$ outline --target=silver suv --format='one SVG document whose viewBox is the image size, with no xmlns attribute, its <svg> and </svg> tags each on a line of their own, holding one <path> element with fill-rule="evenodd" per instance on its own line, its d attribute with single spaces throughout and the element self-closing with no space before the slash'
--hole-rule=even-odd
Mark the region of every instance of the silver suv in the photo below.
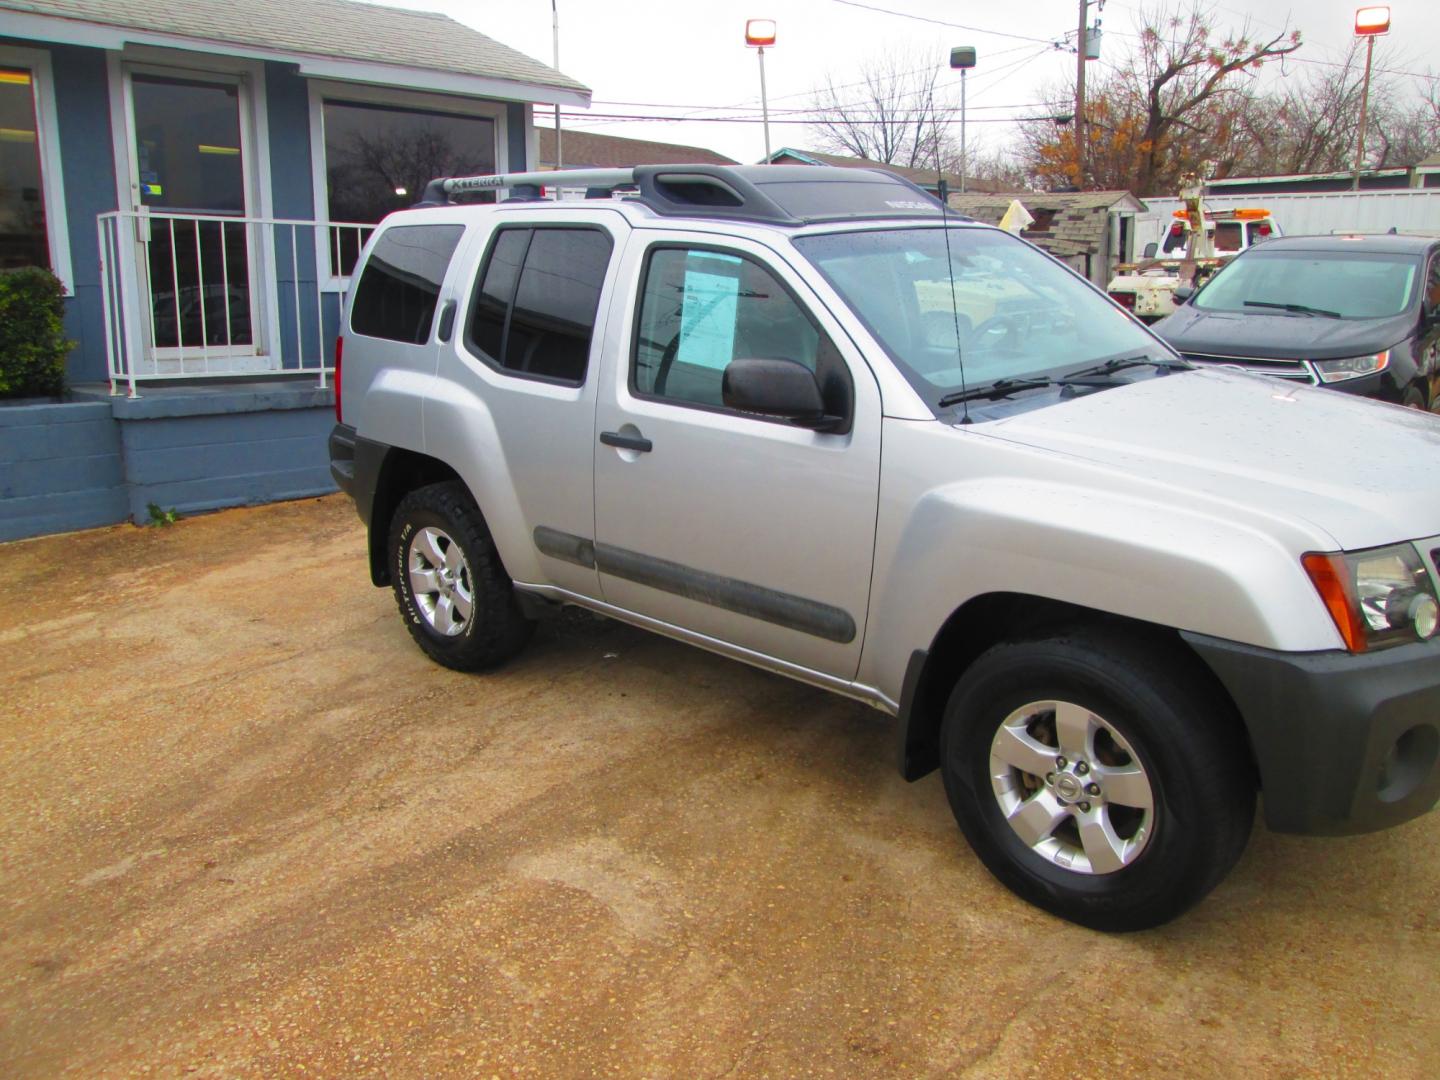
<svg viewBox="0 0 1440 1080">
<path fill-rule="evenodd" d="M 330 441 L 333 473 L 368 525 L 372 582 L 393 588 L 410 634 L 438 663 L 468 671 L 501 663 L 522 648 L 545 609 L 571 603 L 851 697 L 895 716 L 898 766 L 909 780 L 939 768 L 955 817 L 980 858 L 1014 892 L 1087 927 L 1124 931 L 1161 924 L 1202 899 L 1237 861 L 1250 831 L 1258 790 L 1273 830 L 1332 834 L 1382 829 L 1427 812 L 1440 794 L 1440 639 L 1436 639 L 1440 470 L 1392 465 L 1440 459 L 1440 419 L 1229 370 L 1196 370 L 1079 276 L 1012 235 L 948 214 L 924 192 L 887 173 L 817 167 L 659 167 L 434 181 L 421 207 L 389 216 L 366 245 L 344 316 L 341 416 Z M 538 184 L 591 188 L 589 200 L 544 201 Z M 506 189 L 498 205 L 452 205 L 458 193 Z"/>
</svg>

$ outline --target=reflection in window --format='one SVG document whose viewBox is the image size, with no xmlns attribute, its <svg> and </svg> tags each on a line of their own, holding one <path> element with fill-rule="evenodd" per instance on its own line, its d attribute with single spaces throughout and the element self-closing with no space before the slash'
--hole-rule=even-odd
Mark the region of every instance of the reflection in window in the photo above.
<svg viewBox="0 0 1440 1080">
<path fill-rule="evenodd" d="M 453 253 L 464 231 L 461 225 L 396 226 L 384 232 L 367 262 L 358 285 L 352 312 L 352 329 L 359 334 L 419 345 L 428 341 L 441 287 Z"/>
<path fill-rule="evenodd" d="M 632 376 L 636 393 L 713 407 L 723 406 L 722 380 L 726 367 L 738 358 L 788 359 L 819 372 L 829 358 L 835 364 L 833 347 L 775 278 L 758 264 L 737 255 L 711 251 L 664 248 L 653 251 L 646 274 Z"/>
<path fill-rule="evenodd" d="M 496 171 L 496 133 L 493 119 L 379 105 L 324 101 L 323 115 L 329 220 L 339 222 L 376 223 L 389 213 L 412 205 L 419 198 L 426 184 L 435 177 L 486 174 Z M 344 277 L 350 273 L 369 230 L 332 229 L 330 249 L 333 272 Z M 461 197 L 458 201 L 494 202 L 492 191 Z"/>
<path fill-rule="evenodd" d="M 509 228 L 498 232 L 476 293 L 468 336 L 469 344 L 493 364 L 518 374 L 579 385 L 585 378 L 598 303 L 613 246 L 607 232 L 578 228 Z"/>
<path fill-rule="evenodd" d="M 132 79 L 136 133 L 136 160 L 142 205 L 160 210 L 243 214 L 245 209 L 238 86 L 137 74 Z"/>
<path fill-rule="evenodd" d="M 0 67 L 0 269 L 33 266 L 50 267 L 41 172 L 40 147 L 34 97 L 34 84 L 30 71 Z"/>
</svg>

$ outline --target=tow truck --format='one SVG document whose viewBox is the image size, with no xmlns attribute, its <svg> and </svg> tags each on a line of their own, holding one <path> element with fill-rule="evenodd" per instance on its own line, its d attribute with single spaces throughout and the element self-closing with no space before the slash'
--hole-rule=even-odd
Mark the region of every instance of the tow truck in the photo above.
<svg viewBox="0 0 1440 1080">
<path fill-rule="evenodd" d="M 1232 257 L 1258 242 L 1283 233 L 1269 211 L 1262 208 L 1239 208 L 1216 211 L 1206 211 L 1203 201 L 1203 181 L 1187 182 L 1180 193 L 1185 205 L 1177 210 L 1162 243 L 1149 243 L 1140 262 L 1120 264 L 1107 290 L 1112 299 L 1149 324 L 1174 312 L 1173 290 L 1182 283 L 1198 288 Z"/>
</svg>

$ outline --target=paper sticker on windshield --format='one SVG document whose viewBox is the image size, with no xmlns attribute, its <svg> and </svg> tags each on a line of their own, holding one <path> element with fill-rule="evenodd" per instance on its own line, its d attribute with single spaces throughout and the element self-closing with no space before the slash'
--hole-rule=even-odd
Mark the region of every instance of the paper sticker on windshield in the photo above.
<svg viewBox="0 0 1440 1080">
<path fill-rule="evenodd" d="M 718 269 L 716 262 L 735 266 L 735 273 L 712 273 L 690 268 L 690 264 L 701 260 L 693 253 L 687 260 L 684 282 L 680 343 L 676 358 L 679 362 L 723 371 L 733 359 L 735 331 L 738 315 L 739 273 L 739 257 L 706 254 L 702 259 Z"/>
</svg>

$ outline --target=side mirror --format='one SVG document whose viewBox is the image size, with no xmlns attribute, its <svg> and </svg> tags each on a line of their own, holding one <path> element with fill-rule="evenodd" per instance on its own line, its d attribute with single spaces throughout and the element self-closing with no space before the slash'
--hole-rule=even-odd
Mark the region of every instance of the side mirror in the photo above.
<svg viewBox="0 0 1440 1080">
<path fill-rule="evenodd" d="M 1178 305 L 1183 304 L 1193 297 L 1197 290 L 1193 285 L 1183 284 L 1175 287 L 1172 294 L 1174 303 Z"/>
<path fill-rule="evenodd" d="M 794 425 L 824 431 L 836 425 L 841 418 L 826 414 L 823 396 L 814 374 L 799 362 L 786 359 L 736 359 L 725 368 L 722 379 L 722 400 L 727 407 L 744 412 L 788 421 Z"/>
<path fill-rule="evenodd" d="M 1158 243 L 1154 242 L 1150 242 L 1145 245 L 1143 249 L 1143 253 L 1142 258 L 1149 259 L 1156 257 L 1158 250 Z"/>
</svg>

